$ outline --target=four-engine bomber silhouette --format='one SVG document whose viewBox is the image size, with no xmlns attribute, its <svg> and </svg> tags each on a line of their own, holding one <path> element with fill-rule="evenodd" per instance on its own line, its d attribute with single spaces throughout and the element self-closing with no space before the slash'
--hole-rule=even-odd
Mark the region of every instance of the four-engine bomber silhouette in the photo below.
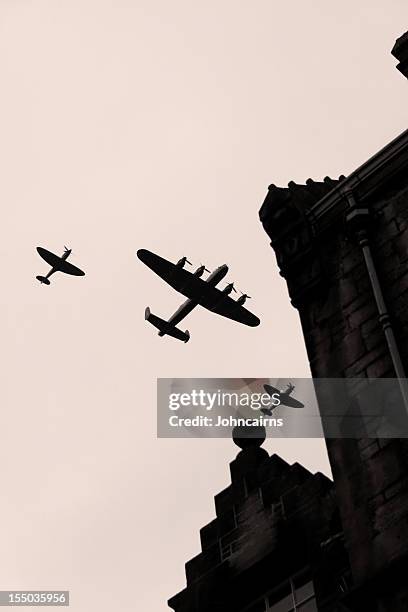
<svg viewBox="0 0 408 612">
<path fill-rule="evenodd" d="M 259 325 L 260 321 L 255 315 L 246 309 L 243 305 L 250 296 L 243 294 L 235 301 L 229 295 L 232 291 L 237 292 L 233 283 L 228 284 L 222 291 L 215 286 L 225 277 L 228 271 L 228 266 L 224 264 L 212 272 L 205 281 L 201 278 L 205 271 L 209 272 L 203 264 L 192 273 L 187 271 L 184 267 L 186 263 L 190 263 L 184 256 L 175 264 L 145 249 L 139 249 L 137 253 L 138 258 L 177 291 L 188 298 L 173 315 L 166 321 L 151 313 L 150 309 L 146 307 L 145 318 L 159 330 L 159 336 L 168 335 L 185 342 L 191 338 L 188 330 L 184 332 L 176 327 L 178 323 L 188 315 L 195 307 L 199 305 L 215 313 L 251 327 Z"/>
<path fill-rule="evenodd" d="M 62 256 L 58 256 L 47 250 L 41 247 L 37 247 L 37 251 L 42 258 L 51 266 L 51 269 L 46 276 L 36 276 L 37 280 L 42 284 L 50 285 L 49 277 L 53 274 L 58 271 L 71 275 L 78 276 L 85 276 L 84 272 L 72 264 L 66 261 L 73 250 L 66 247 Z"/>
</svg>

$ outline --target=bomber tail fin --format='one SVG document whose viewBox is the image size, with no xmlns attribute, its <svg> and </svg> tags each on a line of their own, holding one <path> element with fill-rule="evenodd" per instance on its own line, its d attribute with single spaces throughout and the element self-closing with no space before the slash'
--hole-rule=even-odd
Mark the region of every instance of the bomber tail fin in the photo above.
<svg viewBox="0 0 408 612">
<path fill-rule="evenodd" d="M 40 281 L 41 285 L 42 284 L 50 285 L 50 280 L 47 278 L 43 276 L 38 275 L 37 277 L 36 275 L 36 279 Z"/>
<path fill-rule="evenodd" d="M 159 336 L 169 335 L 186 343 L 190 339 L 190 335 L 187 329 L 185 332 L 184 332 L 176 327 L 164 320 L 151 313 L 150 309 L 148 306 L 145 311 L 145 319 L 155 327 L 159 330 Z"/>
</svg>

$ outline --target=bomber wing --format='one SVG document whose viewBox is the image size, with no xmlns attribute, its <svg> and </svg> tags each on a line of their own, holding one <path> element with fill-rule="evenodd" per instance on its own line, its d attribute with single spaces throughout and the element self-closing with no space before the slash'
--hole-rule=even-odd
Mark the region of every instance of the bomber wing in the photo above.
<svg viewBox="0 0 408 612">
<path fill-rule="evenodd" d="M 208 287 L 208 291 L 199 299 L 199 304 L 209 310 L 215 313 L 243 324 L 254 327 L 259 325 L 260 321 L 256 316 L 241 305 L 240 305 L 228 295 L 224 293 L 215 287 Z"/>
<path fill-rule="evenodd" d="M 183 268 L 179 267 L 165 259 L 145 249 L 141 249 L 137 251 L 137 255 L 140 260 L 177 291 L 186 297 L 193 300 L 198 300 L 208 289 L 208 284 L 200 278 L 189 272 Z"/>
</svg>

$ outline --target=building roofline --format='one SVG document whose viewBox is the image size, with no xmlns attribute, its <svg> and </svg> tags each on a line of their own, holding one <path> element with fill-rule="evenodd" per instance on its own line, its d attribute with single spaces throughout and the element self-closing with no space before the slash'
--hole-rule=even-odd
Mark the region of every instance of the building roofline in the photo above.
<svg viewBox="0 0 408 612">
<path fill-rule="evenodd" d="M 408 129 L 407 129 L 370 158 L 334 187 L 329 193 L 324 196 L 310 209 L 305 214 L 312 217 L 315 221 L 324 216 L 338 206 L 338 205 L 344 198 L 345 191 L 357 191 L 360 198 L 367 197 L 371 193 L 377 189 L 399 171 L 408 161 Z"/>
</svg>

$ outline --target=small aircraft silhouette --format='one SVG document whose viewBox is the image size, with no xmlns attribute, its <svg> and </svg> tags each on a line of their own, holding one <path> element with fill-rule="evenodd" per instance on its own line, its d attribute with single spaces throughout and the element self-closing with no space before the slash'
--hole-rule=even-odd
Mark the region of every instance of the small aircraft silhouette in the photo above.
<svg viewBox="0 0 408 612">
<path fill-rule="evenodd" d="M 191 265 L 187 257 L 183 257 L 175 264 L 145 249 L 139 249 L 137 253 L 138 258 L 178 292 L 188 298 L 171 317 L 167 322 L 151 313 L 148 306 L 145 311 L 145 319 L 159 330 L 159 336 L 168 335 L 187 343 L 191 336 L 188 330 L 184 332 L 176 327 L 178 323 L 188 315 L 195 307 L 199 305 L 220 315 L 249 326 L 258 326 L 261 320 L 242 306 L 250 296 L 243 294 L 237 301 L 228 296 L 233 291 L 237 292 L 233 283 L 228 284 L 222 291 L 215 286 L 225 277 L 228 271 L 228 266 L 224 264 L 213 271 L 205 281 L 201 278 L 205 271 L 210 272 L 202 263 L 194 272 L 187 271 L 184 267 L 187 263 Z"/>
<path fill-rule="evenodd" d="M 292 397 L 291 395 L 295 388 L 295 384 L 289 383 L 287 386 L 286 390 L 279 390 L 268 384 L 263 385 L 265 390 L 271 397 L 275 394 L 279 396 L 280 404 L 273 406 L 270 408 L 260 408 L 261 412 L 269 416 L 271 416 L 274 409 L 281 405 L 282 405 L 294 408 L 303 408 L 304 404 Z"/>
<path fill-rule="evenodd" d="M 37 247 L 37 251 L 42 258 L 51 266 L 51 269 L 46 276 L 36 276 L 37 280 L 42 284 L 50 285 L 49 277 L 53 274 L 58 271 L 68 274 L 78 276 L 82 276 L 86 274 L 74 265 L 66 261 L 73 250 L 66 247 L 62 256 L 58 256 L 47 250 L 41 247 Z"/>
</svg>

